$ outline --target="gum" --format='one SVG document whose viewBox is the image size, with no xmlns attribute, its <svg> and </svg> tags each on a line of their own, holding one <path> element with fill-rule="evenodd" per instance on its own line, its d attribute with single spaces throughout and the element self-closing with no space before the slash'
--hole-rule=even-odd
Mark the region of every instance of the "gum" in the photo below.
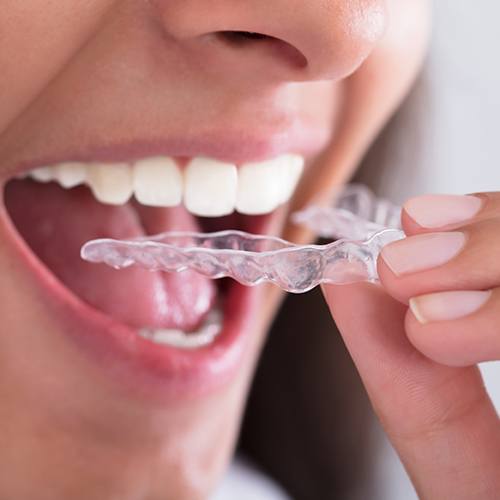
<svg viewBox="0 0 500 500">
<path fill-rule="evenodd" d="M 226 231 L 214 233 L 172 232 L 149 237 L 129 240 L 100 239 L 88 242 L 81 248 L 81 257 L 89 262 L 104 263 L 117 269 L 122 269 L 134 265 L 153 271 L 181 272 L 189 268 L 213 279 L 230 277 L 247 286 L 270 282 L 291 293 L 304 293 L 321 284 L 344 284 L 362 281 L 377 282 L 376 261 L 382 247 L 389 243 L 404 238 L 404 233 L 398 229 L 401 209 L 387 201 L 378 199 L 364 186 L 351 185 L 337 194 L 333 207 L 313 206 L 292 215 L 294 223 L 305 225 L 311 229 L 319 236 L 341 239 L 325 245 L 296 245 L 279 238 L 255 235 L 238 231 Z"/>
</svg>

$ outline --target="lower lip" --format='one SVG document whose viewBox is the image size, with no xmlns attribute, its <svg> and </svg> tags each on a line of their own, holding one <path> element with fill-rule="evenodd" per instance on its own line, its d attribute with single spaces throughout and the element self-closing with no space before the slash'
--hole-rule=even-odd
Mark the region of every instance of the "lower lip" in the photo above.
<svg viewBox="0 0 500 500">
<path fill-rule="evenodd" d="M 12 247 L 13 253 L 19 260 L 20 267 L 28 269 L 48 315 L 56 319 L 60 327 L 92 363 L 97 363 L 109 379 L 116 381 L 120 388 L 155 399 L 190 398 L 197 397 L 220 388 L 232 380 L 241 363 L 257 303 L 258 289 L 244 287 L 232 281 L 227 293 L 224 306 L 222 331 L 211 344 L 194 350 L 186 350 L 168 346 L 155 344 L 139 336 L 136 331 L 88 305 L 82 301 L 60 282 L 53 275 L 28 247 L 13 225 L 0 199 L 0 229 L 1 239 Z"/>
<path fill-rule="evenodd" d="M 91 359 L 96 359 L 99 363 L 120 385 L 133 392 L 156 398 L 186 398 L 197 397 L 216 390 L 231 381 L 242 361 L 257 294 L 257 289 L 250 289 L 234 283 L 228 293 L 223 315 L 224 319 L 222 331 L 211 344 L 198 349 L 188 350 L 153 343 L 140 337 L 135 331 L 80 302 L 76 307 L 62 297 L 60 291 L 50 290 L 51 296 L 58 296 L 60 303 L 66 302 L 65 310 L 60 310 L 59 318 L 62 326 L 83 351 L 90 354 Z M 72 294 L 61 285 L 65 294 Z"/>
</svg>

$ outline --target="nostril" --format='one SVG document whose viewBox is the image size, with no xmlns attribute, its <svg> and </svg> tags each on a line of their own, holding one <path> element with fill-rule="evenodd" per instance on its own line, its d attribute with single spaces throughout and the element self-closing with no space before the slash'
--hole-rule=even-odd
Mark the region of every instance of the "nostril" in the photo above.
<svg viewBox="0 0 500 500">
<path fill-rule="evenodd" d="M 247 31 L 220 31 L 215 33 L 216 37 L 229 46 L 251 49 L 250 48 L 266 50 L 272 55 L 286 61 L 289 64 L 297 68 L 305 68 L 308 63 L 306 57 L 297 48 L 285 41 L 275 37 L 257 32 Z"/>
<path fill-rule="evenodd" d="M 248 31 L 222 31 L 217 33 L 218 36 L 223 39 L 230 43 L 239 44 L 247 42 L 253 40 L 263 40 L 273 38 L 267 35 L 260 33 Z"/>
</svg>

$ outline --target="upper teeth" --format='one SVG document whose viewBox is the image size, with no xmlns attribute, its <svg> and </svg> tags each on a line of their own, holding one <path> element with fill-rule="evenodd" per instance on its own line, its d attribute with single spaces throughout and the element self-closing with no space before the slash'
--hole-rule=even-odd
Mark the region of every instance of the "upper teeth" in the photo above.
<svg viewBox="0 0 500 500">
<path fill-rule="evenodd" d="M 196 158 L 190 162 L 186 169 L 185 175 L 184 196 L 184 202 L 187 209 L 194 214 L 205 216 L 219 216 L 226 215 L 233 212 L 235 205 L 238 180 L 237 168 L 234 164 L 224 163 L 217 161 L 204 158 Z"/>
<path fill-rule="evenodd" d="M 304 160 L 301 156 L 289 154 L 280 156 L 272 160 L 243 164 L 238 167 L 234 164 L 202 157 L 192 159 L 185 169 L 181 169 L 173 159 L 168 157 L 156 157 L 139 160 L 132 164 L 124 163 L 94 163 L 67 162 L 34 169 L 27 175 L 40 182 L 57 181 L 63 188 L 70 188 L 82 184 L 87 184 L 98 201 L 103 203 L 119 205 L 127 202 L 133 194 L 142 205 L 157 206 L 177 206 L 183 199 L 187 210 L 196 215 L 217 217 L 231 214 L 235 209 L 241 213 L 257 215 L 270 212 L 290 199 L 295 189 L 303 169 Z"/>
</svg>

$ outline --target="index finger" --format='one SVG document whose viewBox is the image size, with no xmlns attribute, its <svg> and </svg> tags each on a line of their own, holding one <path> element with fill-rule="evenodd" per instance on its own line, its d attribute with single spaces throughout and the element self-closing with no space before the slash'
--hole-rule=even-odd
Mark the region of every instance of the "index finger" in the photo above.
<svg viewBox="0 0 500 500">
<path fill-rule="evenodd" d="M 484 388 L 479 371 L 476 367 L 452 368 L 440 365 L 423 356 L 411 345 L 404 332 L 404 318 L 408 308 L 386 294 L 381 287 L 364 283 L 362 284 L 323 287 L 326 299 L 349 351 L 356 365 L 376 412 L 407 470 L 420 496 L 426 499 L 495 499 L 500 491 L 500 429 L 498 416 Z"/>
</svg>

